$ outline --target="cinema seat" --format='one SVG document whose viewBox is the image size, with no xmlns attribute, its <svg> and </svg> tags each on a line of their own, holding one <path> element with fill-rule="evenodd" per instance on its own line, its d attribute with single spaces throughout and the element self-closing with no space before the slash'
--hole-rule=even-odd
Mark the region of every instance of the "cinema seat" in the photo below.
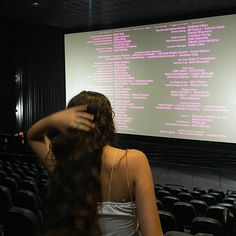
<svg viewBox="0 0 236 236">
<path fill-rule="evenodd" d="M 182 231 L 190 229 L 192 221 L 196 216 L 196 212 L 195 209 L 192 204 L 184 202 L 177 202 L 173 205 L 172 210 L 172 212 L 176 219 L 177 225 L 179 230 Z"/>
<path fill-rule="evenodd" d="M 169 211 L 169 212 L 171 211 L 174 204 L 175 203 L 180 201 L 179 198 L 172 196 L 167 196 L 162 199 L 163 206 L 165 211 Z"/>
<path fill-rule="evenodd" d="M 218 206 L 210 206 L 208 207 L 206 216 L 212 218 L 217 219 L 221 224 L 223 228 L 223 229 L 227 236 L 235 236 L 235 227 L 234 216 L 232 212 L 229 209 L 222 206 L 216 205 Z"/>
<path fill-rule="evenodd" d="M 202 195 L 201 196 L 201 200 L 206 202 L 208 206 L 215 205 L 217 204 L 215 197 L 209 194 L 204 194 Z"/>
<path fill-rule="evenodd" d="M 182 192 L 178 194 L 178 199 L 179 197 L 180 201 L 185 202 L 190 202 L 193 198 L 192 194 L 190 194 L 192 193 Z"/>
<path fill-rule="evenodd" d="M 204 202 L 205 201 L 199 200 L 194 199 L 189 202 L 189 203 L 193 205 L 196 211 L 197 216 L 206 216 L 207 209 L 208 205 Z"/>
<path fill-rule="evenodd" d="M 165 236 L 191 236 L 193 235 L 186 232 L 172 231 L 170 231 L 166 233 Z"/>
<path fill-rule="evenodd" d="M 190 233 L 194 235 L 198 233 L 203 233 L 212 234 L 215 236 L 226 236 L 222 226 L 218 220 L 212 218 L 206 217 L 195 217 L 192 222 L 191 229 Z"/>
<path fill-rule="evenodd" d="M 3 217 L 4 219 L 4 217 L 6 213 L 13 205 L 12 199 L 9 189 L 7 187 L 3 186 L 0 185 L 0 211 L 1 221 Z"/>
<path fill-rule="evenodd" d="M 169 231 L 176 230 L 177 230 L 177 225 L 176 220 L 173 214 L 169 212 L 163 211 L 159 211 L 160 222 L 161 222 L 163 233 L 165 233 Z"/>
<path fill-rule="evenodd" d="M 32 211 L 22 208 L 16 207 L 12 207 L 6 214 L 5 218 L 4 219 L 4 236 L 38 236 L 40 232 L 39 224 L 38 223 L 37 218 Z"/>
<path fill-rule="evenodd" d="M 41 210 L 40 210 L 37 199 L 36 195 L 32 192 L 27 190 L 20 190 L 16 193 L 15 198 L 15 206 L 24 208 L 32 211 L 38 219 L 39 224 L 41 224 L 43 219 Z"/>
<path fill-rule="evenodd" d="M 165 190 L 159 190 L 157 193 L 156 197 L 160 200 L 162 201 L 162 199 L 166 196 L 171 196 L 171 193 L 169 191 Z"/>
<path fill-rule="evenodd" d="M 193 199 L 200 200 L 201 197 L 201 193 L 198 191 L 192 191 L 193 192 L 189 192 L 192 194 L 193 198 Z"/>
<path fill-rule="evenodd" d="M 163 204 L 158 198 L 156 201 L 156 202 L 158 209 L 159 210 L 163 210 L 164 209 Z"/>
</svg>

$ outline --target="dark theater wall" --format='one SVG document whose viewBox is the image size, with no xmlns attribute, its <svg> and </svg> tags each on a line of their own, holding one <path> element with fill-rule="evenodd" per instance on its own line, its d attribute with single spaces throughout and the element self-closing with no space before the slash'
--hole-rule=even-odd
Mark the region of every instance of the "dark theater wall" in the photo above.
<svg viewBox="0 0 236 236">
<path fill-rule="evenodd" d="M 1 109 L 0 124 L 0 133 L 13 134 L 21 130 L 27 130 L 34 122 L 40 118 L 64 107 L 65 103 L 64 80 L 64 36 L 61 30 L 52 28 L 34 25 L 1 24 L 0 55 L 1 70 L 0 89 L 0 105 Z"/>
<path fill-rule="evenodd" d="M 16 126 L 16 119 L 15 108 L 16 104 L 15 77 L 15 39 L 12 35 L 12 27 L 9 25 L 0 25 L 1 29 L 0 44 L 0 110 L 0 133 L 14 133 Z"/>
<path fill-rule="evenodd" d="M 17 69 L 22 81 L 22 88 L 20 95 L 23 101 L 23 111 L 22 122 L 20 125 L 21 129 L 26 130 L 36 121 L 40 118 L 60 109 L 64 108 L 65 102 L 64 79 L 64 36 L 62 31 L 58 29 L 50 28 L 39 26 L 27 26 L 21 26 L 17 27 L 16 32 L 17 35 L 23 35 L 17 43 L 18 53 L 18 60 Z"/>
<path fill-rule="evenodd" d="M 176 184 L 185 186 L 187 189 L 191 190 L 195 187 L 202 188 L 206 190 L 213 189 L 226 192 L 230 190 L 236 191 L 236 184 L 235 167 L 229 168 L 223 166 L 216 168 L 199 166 L 195 166 L 174 164 L 167 164 L 159 163 L 158 165 L 154 165 L 150 168 L 152 168 L 153 178 L 155 183 L 163 185 L 170 184 Z"/>
</svg>

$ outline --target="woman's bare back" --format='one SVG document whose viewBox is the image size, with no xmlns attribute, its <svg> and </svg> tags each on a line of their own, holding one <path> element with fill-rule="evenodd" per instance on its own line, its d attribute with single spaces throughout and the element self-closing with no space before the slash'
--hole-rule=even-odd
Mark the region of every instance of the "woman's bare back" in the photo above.
<svg viewBox="0 0 236 236">
<path fill-rule="evenodd" d="M 121 202 L 127 202 L 131 200 L 131 193 L 134 201 L 134 182 L 133 173 L 129 169 L 129 163 L 130 157 L 132 150 L 126 150 L 115 148 L 111 146 L 107 145 L 104 149 L 102 157 L 102 165 L 100 177 L 102 190 L 102 201 Z"/>
</svg>

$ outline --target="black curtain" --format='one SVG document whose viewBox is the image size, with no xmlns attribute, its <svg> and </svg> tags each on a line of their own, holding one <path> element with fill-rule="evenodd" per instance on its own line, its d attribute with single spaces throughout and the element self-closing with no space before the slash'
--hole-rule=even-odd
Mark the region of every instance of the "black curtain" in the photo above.
<svg viewBox="0 0 236 236">
<path fill-rule="evenodd" d="M 14 133 L 16 128 L 16 93 L 15 70 L 15 40 L 13 36 L 14 28 L 11 24 L 0 24 L 1 29 L 0 46 L 0 112 L 0 133 L 8 134 L 9 133 Z"/>
<path fill-rule="evenodd" d="M 19 81 L 18 85 L 17 94 L 21 113 L 17 118 L 17 130 L 26 130 L 35 122 L 42 117 L 52 113 L 65 107 L 65 83 L 64 60 L 64 36 L 62 30 L 40 26 L 30 25 L 16 25 L 16 36 L 17 40 L 16 51 L 17 56 L 16 63 L 16 70 Z"/>
</svg>

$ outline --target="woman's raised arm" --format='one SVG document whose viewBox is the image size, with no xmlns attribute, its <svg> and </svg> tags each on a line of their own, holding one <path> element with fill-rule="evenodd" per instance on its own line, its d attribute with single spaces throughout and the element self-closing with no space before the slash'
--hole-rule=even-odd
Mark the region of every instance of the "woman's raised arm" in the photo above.
<svg viewBox="0 0 236 236">
<path fill-rule="evenodd" d="M 50 130 L 54 129 L 58 131 L 63 135 L 66 135 L 71 129 L 75 129 L 88 131 L 96 126 L 93 122 L 93 115 L 86 112 L 87 108 L 86 104 L 81 106 L 78 106 L 66 109 L 52 114 L 40 120 L 33 125 L 28 131 L 27 135 L 29 144 L 34 152 L 46 168 L 51 172 L 54 170 L 55 164 L 55 159 L 51 151 L 50 147 L 51 143 L 49 137 L 48 139 L 47 134 Z"/>
</svg>

